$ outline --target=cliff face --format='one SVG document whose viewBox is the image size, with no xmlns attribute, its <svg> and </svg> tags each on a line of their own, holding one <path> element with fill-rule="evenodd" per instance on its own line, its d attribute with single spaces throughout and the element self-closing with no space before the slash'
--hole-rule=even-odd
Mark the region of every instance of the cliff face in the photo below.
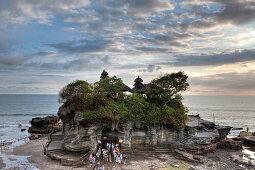
<svg viewBox="0 0 255 170">
<path fill-rule="evenodd" d="M 120 140 L 122 141 L 120 145 L 123 151 L 142 151 L 155 149 L 159 146 L 160 147 L 164 146 L 165 148 L 170 146 L 175 147 L 184 146 L 192 150 L 195 146 L 202 147 L 210 148 L 213 146 L 217 147 L 217 143 L 221 142 L 226 137 L 230 131 L 231 127 L 227 126 L 222 126 L 216 125 L 212 122 L 207 121 L 195 116 L 190 116 L 190 120 L 183 129 L 178 129 L 162 124 L 143 124 L 139 122 L 127 122 L 118 120 L 98 121 L 85 121 L 83 118 L 83 113 L 79 112 L 73 110 L 72 106 L 60 108 L 58 114 L 63 123 L 63 127 L 62 131 L 63 135 L 63 150 L 74 152 L 85 151 L 96 151 L 98 144 L 104 145 L 107 143 L 116 143 Z"/>
<path fill-rule="evenodd" d="M 122 150 L 132 150 L 136 149 L 139 150 L 143 150 L 149 148 L 154 147 L 159 144 L 170 144 L 175 141 L 183 139 L 183 129 L 178 130 L 173 127 L 158 124 L 152 125 L 148 125 L 139 123 L 139 128 L 132 122 L 126 122 L 117 120 L 111 121 L 106 121 L 88 122 L 83 119 L 83 113 L 73 111 L 71 106 L 60 108 L 58 114 L 63 123 L 63 136 L 64 134 L 63 148 L 68 151 L 75 151 L 73 152 L 82 151 L 95 151 L 97 148 L 98 142 L 107 143 L 105 142 L 115 143 L 122 139 L 121 146 Z"/>
</svg>

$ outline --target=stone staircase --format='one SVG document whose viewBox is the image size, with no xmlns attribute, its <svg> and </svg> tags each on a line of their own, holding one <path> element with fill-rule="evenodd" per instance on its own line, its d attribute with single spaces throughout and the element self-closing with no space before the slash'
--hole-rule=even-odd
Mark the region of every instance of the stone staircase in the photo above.
<svg viewBox="0 0 255 170">
<path fill-rule="evenodd" d="M 154 149 L 154 152 L 157 153 L 170 153 L 171 151 L 171 144 L 169 143 L 162 143 L 158 144 Z"/>
<path fill-rule="evenodd" d="M 50 152 L 61 150 L 63 149 L 63 141 L 64 137 L 62 133 L 62 131 L 58 131 L 58 132 L 53 133 L 50 135 L 50 139 L 51 141 L 48 147 L 48 151 L 52 151 Z"/>
<path fill-rule="evenodd" d="M 58 131 L 58 132 L 51 134 L 51 140 L 54 141 L 59 141 L 64 139 L 64 137 L 62 131 Z"/>
<path fill-rule="evenodd" d="M 187 142 L 189 142 L 187 141 L 191 139 L 191 136 L 187 136 L 183 138 L 180 142 L 180 143 L 185 144 Z"/>
</svg>

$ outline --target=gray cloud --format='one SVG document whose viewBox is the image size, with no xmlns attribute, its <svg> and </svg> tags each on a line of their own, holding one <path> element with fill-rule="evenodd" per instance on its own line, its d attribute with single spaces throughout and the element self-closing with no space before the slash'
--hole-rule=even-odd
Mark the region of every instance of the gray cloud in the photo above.
<svg viewBox="0 0 255 170">
<path fill-rule="evenodd" d="M 212 65 L 210 66 L 217 65 L 231 64 L 235 63 L 244 62 L 255 61 L 255 50 L 253 49 L 251 50 L 246 50 L 238 51 L 227 53 L 214 54 L 196 55 L 178 56 L 174 57 L 175 59 L 175 61 L 174 62 L 164 63 L 167 64 L 172 64 L 176 66 L 207 66 Z"/>
<path fill-rule="evenodd" d="M 101 57 L 95 56 L 84 56 L 65 64 L 64 67 L 65 69 L 78 70 L 98 70 L 102 68 L 103 66 L 110 65 L 110 57 L 108 56 Z"/>
<path fill-rule="evenodd" d="M 230 73 L 217 74 L 208 76 L 196 77 L 190 78 L 189 81 L 191 85 L 199 85 L 208 87 L 212 87 L 228 89 L 247 90 L 255 90 L 255 85 L 254 87 L 255 81 L 255 71 L 248 71 L 250 72 L 242 73 L 238 73 L 234 72 Z"/>
<path fill-rule="evenodd" d="M 80 8 L 85 7 L 90 5 L 90 1 L 88 0 L 75 0 L 77 1 L 69 0 L 56 1 L 48 0 L 42 0 L 38 1 L 28 0 L 9 0 L 7 1 L 1 1 L 0 10 L 0 21 L 3 23 L 14 23 L 23 24 L 29 22 L 33 20 L 37 21 L 38 23 L 47 24 L 51 23 L 51 19 L 54 18 L 55 13 L 64 15 L 69 14 L 73 14 L 77 13 L 77 12 L 76 8 Z"/>
<path fill-rule="evenodd" d="M 100 39 L 92 40 L 83 39 L 75 41 L 70 41 L 65 43 L 49 44 L 49 46 L 53 47 L 59 50 L 59 51 L 71 53 L 82 53 L 95 52 L 99 52 L 103 51 L 107 49 L 107 47 L 113 43 L 111 40 Z"/>
<path fill-rule="evenodd" d="M 8 56 L 0 56 L 0 65 L 10 66 L 14 66 L 23 64 L 25 60 L 24 57 L 16 55 L 10 55 Z"/>
<path fill-rule="evenodd" d="M 232 0 L 227 0 L 223 1 L 219 0 L 213 0 L 213 2 L 217 2 L 223 4 L 223 6 L 222 10 L 214 13 L 214 15 L 220 23 L 221 22 L 232 22 L 236 24 L 243 24 L 248 23 L 255 20 L 255 3 L 254 1 L 246 0 L 248 1 Z"/>
<path fill-rule="evenodd" d="M 157 71 L 161 69 L 161 66 L 153 64 L 149 64 L 146 69 L 141 69 L 137 71 L 142 72 L 148 72 L 153 73 L 151 72 Z"/>
</svg>

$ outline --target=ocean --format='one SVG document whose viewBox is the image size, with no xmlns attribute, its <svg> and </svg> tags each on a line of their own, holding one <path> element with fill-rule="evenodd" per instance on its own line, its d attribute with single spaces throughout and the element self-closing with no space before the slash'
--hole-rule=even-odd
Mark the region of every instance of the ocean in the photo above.
<svg viewBox="0 0 255 170">
<path fill-rule="evenodd" d="M 17 126 L 21 123 L 24 129 L 30 127 L 29 121 L 34 117 L 44 117 L 50 115 L 57 115 L 58 108 L 60 105 L 58 102 L 58 95 L 0 95 L 0 140 L 3 142 L 9 142 L 25 138 L 29 135 L 27 131 L 21 133 L 21 129 Z M 243 128 L 245 131 L 248 126 L 251 131 L 255 131 L 255 96 L 184 96 L 184 104 L 189 110 L 189 114 L 198 114 L 204 119 L 215 122 L 217 124 L 222 125 L 226 125 L 231 126 L 237 128 Z"/>
<path fill-rule="evenodd" d="M 18 127 L 19 124 L 22 124 L 22 128 L 28 128 L 30 125 L 29 121 L 35 117 L 44 117 L 50 115 L 57 115 L 59 105 L 58 100 L 58 95 L 0 95 L 0 138 L 1 142 L 13 142 L 25 138 L 29 135 L 27 131 L 21 132 L 21 128 Z"/>
<path fill-rule="evenodd" d="M 255 131 L 255 96 L 184 96 L 184 100 L 183 102 L 185 106 L 189 108 L 189 114 L 199 114 L 203 119 L 215 122 L 215 124 L 231 126 L 235 128 L 243 128 L 245 131 L 248 127 L 250 131 Z"/>
</svg>

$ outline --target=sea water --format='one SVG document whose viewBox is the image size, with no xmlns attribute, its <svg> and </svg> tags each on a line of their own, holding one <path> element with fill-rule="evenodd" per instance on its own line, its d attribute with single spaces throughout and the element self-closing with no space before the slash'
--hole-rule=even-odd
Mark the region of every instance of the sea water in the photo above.
<svg viewBox="0 0 255 170">
<path fill-rule="evenodd" d="M 35 117 L 44 117 L 50 115 L 57 115 L 59 105 L 58 100 L 58 95 L 0 95 L 0 137 L 1 143 L 12 142 L 25 138 L 29 135 L 27 131 L 21 132 L 21 128 L 25 128 L 28 129 L 30 125 L 29 121 L 30 121 Z M 20 123 L 23 127 L 18 128 Z"/>
<path fill-rule="evenodd" d="M 199 114 L 203 119 L 215 122 L 215 124 L 231 126 L 235 128 L 243 128 L 243 130 L 247 130 L 248 127 L 250 131 L 255 131 L 255 96 L 184 96 L 184 100 L 183 102 L 185 106 L 189 108 L 189 114 Z"/>
</svg>

